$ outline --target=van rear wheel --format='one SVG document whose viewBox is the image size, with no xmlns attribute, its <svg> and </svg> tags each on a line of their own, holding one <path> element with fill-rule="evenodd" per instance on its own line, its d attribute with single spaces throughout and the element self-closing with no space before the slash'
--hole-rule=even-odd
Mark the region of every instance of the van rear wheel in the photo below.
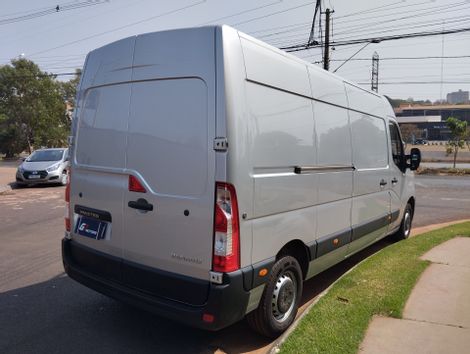
<svg viewBox="0 0 470 354">
<path fill-rule="evenodd" d="M 285 331 L 292 323 L 296 316 L 302 293 L 303 284 L 302 273 L 299 263 L 294 257 L 288 256 L 284 256 L 275 263 L 272 269 L 261 299 L 258 308 L 247 315 L 247 320 L 249 324 L 254 330 L 267 337 L 276 337 Z"/>
</svg>

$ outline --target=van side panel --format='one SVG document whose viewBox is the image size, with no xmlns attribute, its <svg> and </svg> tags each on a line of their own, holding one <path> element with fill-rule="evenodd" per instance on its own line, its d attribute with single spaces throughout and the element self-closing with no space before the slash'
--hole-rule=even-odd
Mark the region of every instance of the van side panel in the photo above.
<svg viewBox="0 0 470 354">
<path fill-rule="evenodd" d="M 284 52 L 274 49 L 259 41 L 241 35 L 241 40 L 245 61 L 247 79 L 261 83 L 265 85 L 274 87 L 304 96 L 311 97 L 311 91 L 305 65 L 286 56 Z"/>
<path fill-rule="evenodd" d="M 353 160 L 355 165 L 352 210 L 352 226 L 353 230 L 352 243 L 348 253 L 353 253 L 363 248 L 375 240 L 384 236 L 388 229 L 390 209 L 390 196 L 387 185 L 389 181 L 389 148 L 387 136 L 387 119 L 349 110 L 351 126 L 353 149 Z M 347 92 L 350 106 L 365 112 L 373 111 L 378 112 L 379 108 L 384 106 L 380 97 L 360 91 L 356 87 L 346 84 Z M 364 100 L 359 99 L 363 96 Z"/>
<path fill-rule="evenodd" d="M 314 99 L 342 107 L 346 108 L 348 104 L 343 81 L 334 75 L 314 65 L 309 65 L 308 70 L 311 88 Z"/>
<path fill-rule="evenodd" d="M 317 242 L 317 257 L 325 256 L 325 252 L 321 252 L 325 245 L 332 246 L 334 250 L 341 248 L 349 243 L 349 232 L 351 224 L 352 190 L 353 178 L 351 143 L 348 112 L 345 108 L 333 106 L 322 102 L 313 101 L 314 109 L 315 127 L 317 138 L 317 156 L 318 166 L 325 170 L 319 173 L 317 187 L 318 193 L 317 226 L 316 238 Z M 347 247 L 343 247 L 343 254 L 339 250 L 335 255 L 330 257 L 329 264 L 334 264 L 345 254 Z M 327 168 L 339 168 L 330 170 Z M 339 230 L 343 233 L 338 235 Z M 337 243 L 333 244 L 334 239 Z"/>
<path fill-rule="evenodd" d="M 254 217 L 259 217 L 311 206 L 316 199 L 316 175 L 300 175 L 294 173 L 294 166 L 315 166 L 315 145 L 311 103 L 309 99 L 253 83 L 248 82 L 246 86 L 251 123 L 255 128 L 251 147 L 252 151 L 254 187 Z"/>
<path fill-rule="evenodd" d="M 249 171 L 253 188 L 253 213 L 250 217 L 253 224 L 253 263 L 273 257 L 289 240 L 298 239 L 306 243 L 314 240 L 315 224 L 315 205 L 317 197 L 315 174 L 294 174 L 295 166 L 311 166 L 316 165 L 314 124 L 312 112 L 310 88 L 306 66 L 260 44 L 242 37 L 241 41 L 247 74 L 247 80 L 245 87 L 248 110 L 247 123 L 250 134 L 245 142 L 237 135 L 237 142 L 243 142 L 250 153 L 247 157 L 251 164 Z"/>
</svg>

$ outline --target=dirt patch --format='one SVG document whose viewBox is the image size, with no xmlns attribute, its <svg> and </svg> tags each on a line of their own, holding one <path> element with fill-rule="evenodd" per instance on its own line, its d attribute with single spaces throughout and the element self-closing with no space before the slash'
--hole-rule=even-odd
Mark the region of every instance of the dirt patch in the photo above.
<svg viewBox="0 0 470 354">
<path fill-rule="evenodd" d="M 420 167 L 415 173 L 419 175 L 432 175 L 445 176 L 449 175 L 460 176 L 470 176 L 470 169 L 462 168 L 432 168 Z"/>
</svg>

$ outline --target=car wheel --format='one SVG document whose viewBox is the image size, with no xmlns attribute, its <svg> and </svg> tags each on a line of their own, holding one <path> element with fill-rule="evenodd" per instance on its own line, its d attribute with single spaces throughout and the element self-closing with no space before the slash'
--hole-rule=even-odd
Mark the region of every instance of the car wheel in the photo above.
<svg viewBox="0 0 470 354">
<path fill-rule="evenodd" d="M 68 175 L 66 170 L 65 169 L 62 173 L 60 181 L 60 183 L 63 187 L 64 186 L 67 184 Z"/>
<path fill-rule="evenodd" d="M 256 331 L 265 336 L 273 338 L 278 336 L 286 330 L 292 323 L 296 317 L 302 293 L 303 283 L 302 272 L 298 262 L 293 256 L 284 256 L 275 263 L 272 269 L 261 299 L 258 308 L 247 315 L 247 320 L 250 326 Z"/>
<path fill-rule="evenodd" d="M 393 236 L 395 240 L 401 240 L 406 239 L 410 236 L 412 224 L 413 214 L 413 210 L 410 204 L 407 204 L 405 210 L 403 218 L 399 229 Z"/>
</svg>

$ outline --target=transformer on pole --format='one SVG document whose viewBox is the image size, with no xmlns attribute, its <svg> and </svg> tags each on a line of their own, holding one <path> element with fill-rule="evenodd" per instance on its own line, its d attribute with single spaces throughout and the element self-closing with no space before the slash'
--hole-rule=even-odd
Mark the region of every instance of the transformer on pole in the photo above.
<svg viewBox="0 0 470 354">
<path fill-rule="evenodd" d="M 379 56 L 377 52 L 374 52 L 374 53 L 372 57 L 372 66 L 371 85 L 371 90 L 373 91 L 378 92 L 378 84 L 379 64 Z"/>
</svg>

